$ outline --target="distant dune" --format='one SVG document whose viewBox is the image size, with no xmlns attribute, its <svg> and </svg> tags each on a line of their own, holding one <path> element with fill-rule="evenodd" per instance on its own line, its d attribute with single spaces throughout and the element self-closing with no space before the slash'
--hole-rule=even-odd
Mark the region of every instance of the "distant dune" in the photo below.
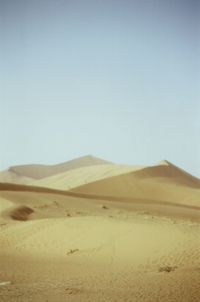
<svg viewBox="0 0 200 302">
<path fill-rule="evenodd" d="M 125 165 L 109 164 L 103 165 L 95 165 L 78 168 L 54 175 L 49 177 L 34 181 L 30 183 L 31 185 L 45 187 L 58 189 L 62 190 L 66 190 L 89 183 L 102 179 L 105 179 L 117 175 L 126 174 L 124 173 L 132 172 L 137 170 L 142 169 L 142 166 L 131 166 Z"/>
<path fill-rule="evenodd" d="M 200 276 L 200 180 L 167 161 L 163 161 L 151 166 L 132 166 L 112 164 L 91 156 L 54 166 L 32 165 L 15 167 L 6 172 L 1 172 L 4 181 L 0 182 L 0 257 L 1 261 L 0 280 L 0 302 L 41 302 L 45 301 L 56 302 L 74 301 L 93 302 L 103 301 L 110 302 L 116 301 L 145 302 L 156 301 L 199 302 L 200 292 L 199 280 Z M 22 184 L 13 183 L 16 181 L 20 182 L 20 176 Z"/>
<path fill-rule="evenodd" d="M 15 183 L 24 184 L 28 183 L 34 179 L 32 178 L 21 175 L 18 174 L 10 169 L 5 171 L 0 172 L 0 182 L 5 183 Z"/>
<path fill-rule="evenodd" d="M 35 164 L 25 165 L 13 166 L 9 168 L 9 170 L 2 172 L 0 172 L 0 182 L 19 183 L 26 183 L 33 179 L 39 179 L 70 170 L 86 166 L 88 166 L 106 164 L 111 164 L 111 163 L 99 158 L 89 155 L 78 158 L 66 162 L 54 165 L 45 165 Z"/>
</svg>

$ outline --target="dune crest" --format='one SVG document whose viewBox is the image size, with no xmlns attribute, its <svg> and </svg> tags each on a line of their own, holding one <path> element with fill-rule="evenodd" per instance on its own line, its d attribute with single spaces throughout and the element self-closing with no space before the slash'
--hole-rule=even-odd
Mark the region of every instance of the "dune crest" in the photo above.
<svg viewBox="0 0 200 302">
<path fill-rule="evenodd" d="M 143 200 L 151 200 L 184 204 L 187 205 L 199 206 L 200 194 L 200 180 L 175 166 L 171 164 L 164 165 L 162 164 L 147 167 L 123 174 L 109 177 L 105 179 L 98 180 L 72 189 L 71 191 L 84 194 L 90 194 L 98 196 L 116 197 Z"/>
<path fill-rule="evenodd" d="M 0 182 L 26 183 L 30 180 L 39 179 L 64 172 L 81 167 L 88 166 L 106 164 L 111 164 L 111 163 L 105 160 L 95 157 L 91 155 L 87 155 L 82 157 L 71 160 L 66 162 L 53 165 L 31 164 L 15 166 L 10 167 L 7 171 L 1 172 L 0 173 Z"/>
<path fill-rule="evenodd" d="M 130 166 L 126 165 L 108 164 L 102 164 L 100 165 L 95 165 L 78 168 L 61 173 L 45 178 L 39 180 L 33 181 L 29 184 L 36 186 L 46 187 L 51 188 L 62 190 L 67 190 L 89 183 L 99 180 L 108 178 L 117 175 L 125 174 L 131 172 L 139 170 L 143 168 L 143 166 Z"/>
</svg>

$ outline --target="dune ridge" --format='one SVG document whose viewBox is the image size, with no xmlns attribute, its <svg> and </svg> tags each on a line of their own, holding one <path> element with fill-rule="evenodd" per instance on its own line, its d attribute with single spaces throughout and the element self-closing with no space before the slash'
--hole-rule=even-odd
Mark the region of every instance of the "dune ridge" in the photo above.
<svg viewBox="0 0 200 302">
<path fill-rule="evenodd" d="M 9 169 L 9 171 L 11 171 L 17 174 L 21 175 L 35 179 L 40 179 L 46 177 L 66 171 L 84 166 L 86 166 L 110 163 L 110 162 L 104 160 L 93 156 L 92 155 L 89 155 L 78 158 L 62 163 L 54 165 L 46 165 L 38 164 L 26 165 L 14 166 Z"/>
<path fill-rule="evenodd" d="M 105 179 L 95 181 L 72 189 L 71 191 L 76 193 L 89 194 L 97 196 L 106 196 L 110 198 L 114 197 L 127 199 L 149 200 L 171 202 L 194 206 L 199 206 L 200 194 L 200 183 L 198 179 L 177 168 L 173 165 L 168 165 L 158 164 L 160 165 L 145 168 L 135 171 L 120 175 L 116 175 Z"/>
<path fill-rule="evenodd" d="M 141 197 L 120 196 L 112 195 L 106 195 L 86 193 L 82 193 L 75 190 L 73 191 L 69 191 L 53 189 L 44 187 L 40 187 L 25 185 L 2 183 L 0 183 L 0 191 L 14 192 L 13 191 L 19 192 L 46 193 L 61 195 L 67 196 L 68 197 L 85 199 L 94 200 L 106 201 L 123 202 L 143 204 L 148 204 L 146 205 L 155 204 L 165 206 L 181 207 L 186 208 L 200 210 L 200 206 L 199 201 L 200 192 L 198 190 L 196 196 L 195 194 L 196 199 L 193 199 L 190 203 L 186 198 L 186 202 L 177 202 L 172 199 L 167 200 L 165 199 L 158 199 L 146 197 L 141 198 Z M 188 195 L 192 192 L 189 191 Z"/>
<path fill-rule="evenodd" d="M 95 165 L 78 168 L 61 173 L 45 178 L 31 182 L 30 185 L 57 189 L 64 190 L 69 190 L 78 186 L 96 181 L 96 180 L 105 179 L 117 175 L 125 174 L 131 172 L 139 170 L 143 168 L 143 166 L 133 166 L 113 164 L 103 164 L 99 165 Z"/>
</svg>

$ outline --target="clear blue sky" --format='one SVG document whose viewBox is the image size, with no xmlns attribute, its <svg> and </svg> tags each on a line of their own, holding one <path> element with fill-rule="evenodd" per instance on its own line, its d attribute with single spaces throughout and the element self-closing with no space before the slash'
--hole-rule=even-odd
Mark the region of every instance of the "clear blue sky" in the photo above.
<svg viewBox="0 0 200 302">
<path fill-rule="evenodd" d="M 198 0 L 81 0 L 0 0 L 0 82 L 1 86 L 0 105 L 0 169 L 4 169 L 10 165 L 28 163 L 56 163 L 87 154 L 92 154 L 116 162 L 136 164 L 147 164 L 166 159 L 200 177 L 200 133 L 199 46 L 199 34 L 200 20 Z"/>
</svg>

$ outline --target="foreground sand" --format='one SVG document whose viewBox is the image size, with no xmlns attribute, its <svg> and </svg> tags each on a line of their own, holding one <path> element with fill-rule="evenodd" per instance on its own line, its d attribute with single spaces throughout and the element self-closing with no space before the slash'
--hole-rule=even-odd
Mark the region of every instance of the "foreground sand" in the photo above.
<svg viewBox="0 0 200 302">
<path fill-rule="evenodd" d="M 0 219 L 0 302 L 41 302 L 45 301 L 58 302 L 70 301 L 93 302 L 195 302 L 200 302 L 200 180 L 180 169 L 167 161 L 163 161 L 149 167 L 116 165 L 94 157 L 88 156 L 53 166 L 35 165 L 17 166 L 0 173 Z"/>
<path fill-rule="evenodd" d="M 154 302 L 159 301 L 196 302 L 200 301 L 200 213 L 198 209 L 190 208 L 144 203 L 143 204 L 118 201 L 95 200 L 91 198 L 81 198 L 52 193 L 28 192 L 6 190 L 0 192 L 0 203 L 1 207 L 0 220 L 0 257 L 1 261 L 0 276 L 0 301 L 40 301 L 107 301 Z"/>
</svg>

